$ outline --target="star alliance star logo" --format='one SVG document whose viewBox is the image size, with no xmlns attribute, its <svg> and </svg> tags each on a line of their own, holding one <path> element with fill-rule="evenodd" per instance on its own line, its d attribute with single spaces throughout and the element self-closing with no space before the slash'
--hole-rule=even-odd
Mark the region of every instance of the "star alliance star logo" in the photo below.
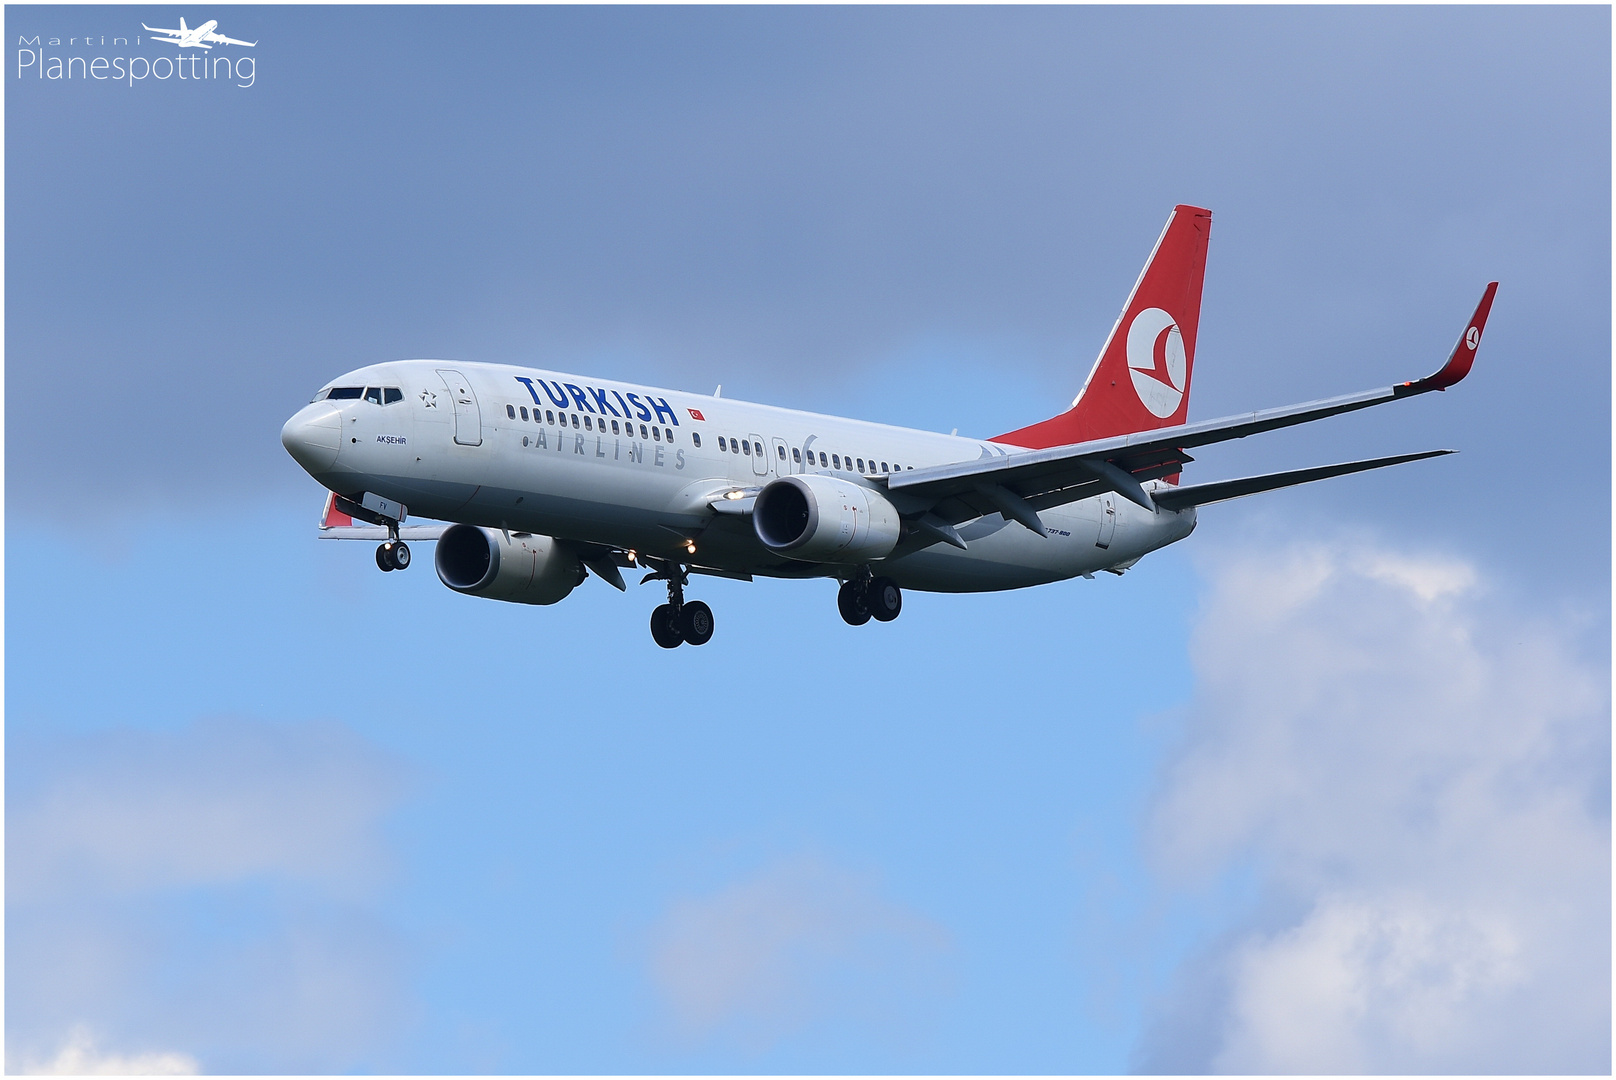
<svg viewBox="0 0 1616 1080">
<path fill-rule="evenodd" d="M 423 390 L 419 396 L 426 408 L 436 408 L 436 399 L 435 394 L 428 390 Z"/>
</svg>

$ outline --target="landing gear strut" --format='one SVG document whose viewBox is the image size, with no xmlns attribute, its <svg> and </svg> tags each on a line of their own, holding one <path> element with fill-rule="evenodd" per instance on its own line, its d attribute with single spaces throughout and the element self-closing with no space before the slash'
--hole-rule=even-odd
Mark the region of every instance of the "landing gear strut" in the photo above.
<svg viewBox="0 0 1616 1080">
<path fill-rule="evenodd" d="M 669 564 L 666 568 L 648 575 L 641 583 L 657 579 L 667 580 L 669 601 L 653 609 L 650 621 L 651 635 L 658 646 L 672 650 L 685 642 L 697 646 L 707 643 L 714 634 L 714 619 L 710 607 L 702 601 L 685 602 L 683 592 L 688 577 L 687 570 L 676 564 Z"/>
<path fill-rule="evenodd" d="M 840 614 L 849 625 L 862 625 L 874 617 L 877 621 L 890 622 L 900 614 L 902 605 L 901 589 L 891 578 L 873 577 L 867 571 L 843 584 L 838 593 L 837 601 Z"/>
</svg>

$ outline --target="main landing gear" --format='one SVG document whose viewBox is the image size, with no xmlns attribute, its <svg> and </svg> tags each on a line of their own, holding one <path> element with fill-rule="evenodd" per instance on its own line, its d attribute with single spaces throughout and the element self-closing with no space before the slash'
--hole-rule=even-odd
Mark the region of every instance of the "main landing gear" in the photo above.
<svg viewBox="0 0 1616 1080">
<path fill-rule="evenodd" d="M 878 621 L 890 622 L 899 616 L 902 605 L 901 589 L 892 579 L 884 577 L 871 577 L 867 571 L 862 575 L 843 583 L 838 592 L 837 603 L 842 618 L 850 625 L 858 626 L 868 622 L 872 617 Z"/>
<path fill-rule="evenodd" d="M 658 646 L 672 650 L 685 642 L 698 647 L 708 642 L 714 634 L 714 619 L 710 607 L 702 601 L 685 602 L 683 592 L 684 586 L 687 582 L 687 571 L 675 564 L 670 564 L 667 568 L 647 576 L 644 582 L 660 578 L 667 580 L 669 601 L 653 609 L 650 621 L 651 635 Z"/>
</svg>

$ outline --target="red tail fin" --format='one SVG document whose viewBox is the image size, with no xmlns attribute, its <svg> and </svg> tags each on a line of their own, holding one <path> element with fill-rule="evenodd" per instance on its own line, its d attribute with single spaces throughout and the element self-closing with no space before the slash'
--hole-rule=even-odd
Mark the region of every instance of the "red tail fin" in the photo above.
<svg viewBox="0 0 1616 1080">
<path fill-rule="evenodd" d="M 1211 211 L 1187 205 L 1176 206 L 1081 392 L 1068 411 L 1048 420 L 997 437 L 996 441 L 1031 448 L 1044 448 L 1181 424 L 1186 420 L 1211 219 Z"/>
</svg>

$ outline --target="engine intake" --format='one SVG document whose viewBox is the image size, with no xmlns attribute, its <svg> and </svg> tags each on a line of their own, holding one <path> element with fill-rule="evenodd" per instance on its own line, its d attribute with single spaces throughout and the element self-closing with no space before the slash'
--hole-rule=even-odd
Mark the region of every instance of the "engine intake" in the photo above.
<svg viewBox="0 0 1616 1080">
<path fill-rule="evenodd" d="M 758 538 L 769 550 L 793 559 L 815 562 L 863 563 L 883 558 L 894 549 L 900 533 L 900 516 L 891 503 L 877 491 L 831 476 L 815 474 L 783 477 L 764 486 L 755 499 L 752 520 Z"/>
<path fill-rule="evenodd" d="M 561 601 L 588 575 L 578 557 L 550 537 L 539 534 L 512 534 L 509 539 L 500 531 L 457 523 L 445 531 L 437 543 L 433 562 L 440 580 L 451 589 L 470 595 L 525 604 L 546 605 Z"/>
</svg>

